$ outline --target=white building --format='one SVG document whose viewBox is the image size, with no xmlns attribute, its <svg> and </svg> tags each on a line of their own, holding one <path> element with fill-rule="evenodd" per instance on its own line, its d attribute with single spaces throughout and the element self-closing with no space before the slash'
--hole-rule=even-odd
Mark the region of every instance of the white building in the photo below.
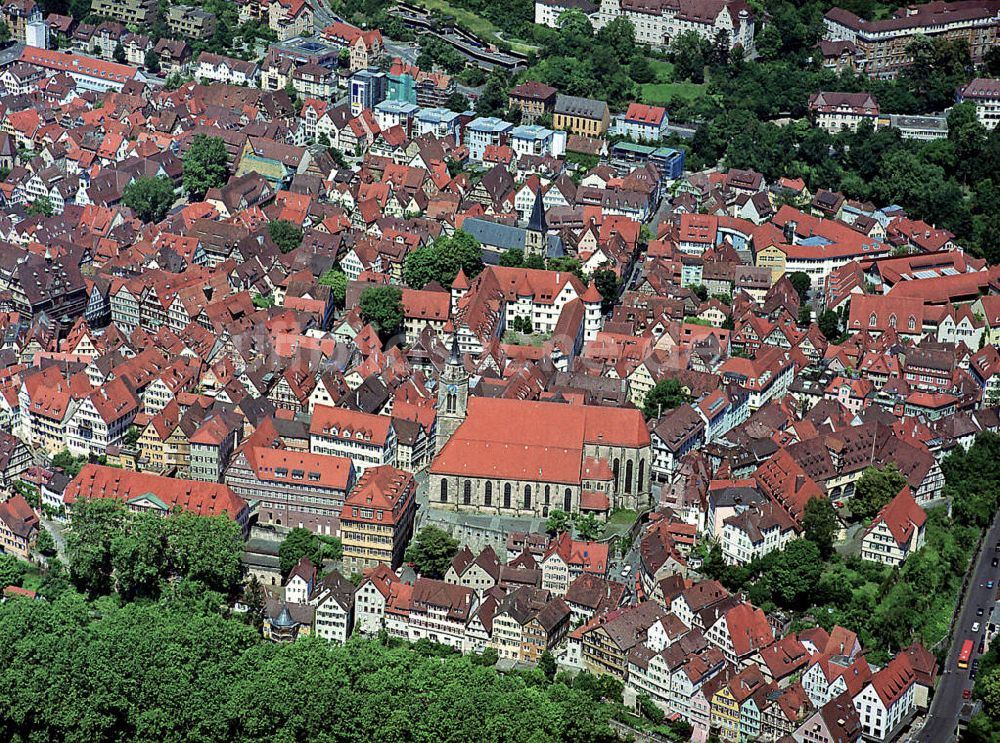
<svg viewBox="0 0 1000 743">
<path fill-rule="evenodd" d="M 915 710 L 915 675 L 905 655 L 901 654 L 895 658 L 884 668 L 878 671 L 854 698 L 854 705 L 859 714 L 865 738 L 870 740 L 883 741 L 893 740 L 901 727 Z"/>
<path fill-rule="evenodd" d="M 993 130 L 1000 122 L 1000 79 L 977 78 L 972 81 L 960 91 L 960 96 L 963 101 L 970 101 L 975 104 L 978 121 L 988 130 Z"/>
<path fill-rule="evenodd" d="M 774 551 L 783 549 L 796 535 L 795 525 L 785 511 L 773 501 L 768 500 L 762 503 L 751 503 L 736 514 L 724 519 L 721 535 L 721 546 L 726 564 L 745 565 Z"/>
<path fill-rule="evenodd" d="M 466 647 L 466 627 L 477 608 L 479 602 L 475 592 L 471 589 L 428 578 L 418 578 L 414 583 L 408 621 L 408 638 L 412 643 L 425 638 L 437 643 L 448 645 L 464 653 Z"/>
<path fill-rule="evenodd" d="M 115 379 L 106 383 L 82 400 L 68 420 L 66 442 L 67 447 L 73 455 L 100 456 L 106 454 L 108 446 L 121 444 L 139 409 L 138 400 L 121 379 Z"/>
<path fill-rule="evenodd" d="M 369 467 L 395 464 L 397 443 L 396 433 L 391 418 L 347 409 L 319 405 L 314 408 L 310 425 L 310 449 L 311 453 L 346 457 L 351 459 L 359 476 Z"/>
<path fill-rule="evenodd" d="M 255 63 L 206 52 L 201 52 L 194 73 L 196 79 L 214 81 L 235 85 L 256 86 L 259 69 Z"/>
<path fill-rule="evenodd" d="M 908 556 L 919 550 L 923 546 L 925 539 L 926 514 L 913 497 L 907 485 L 895 498 L 880 511 L 866 531 L 863 537 L 861 555 L 862 559 L 894 566 L 902 564 Z"/>
<path fill-rule="evenodd" d="M 353 628 L 355 588 L 353 584 L 337 572 L 333 571 L 318 582 L 313 594 L 312 604 L 316 607 L 315 620 L 315 634 L 319 637 L 342 644 L 346 642 Z"/>
</svg>

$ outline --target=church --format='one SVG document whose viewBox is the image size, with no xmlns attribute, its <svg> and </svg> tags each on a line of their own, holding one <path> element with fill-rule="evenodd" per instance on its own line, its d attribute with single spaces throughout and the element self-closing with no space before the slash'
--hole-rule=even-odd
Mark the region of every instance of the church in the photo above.
<svg viewBox="0 0 1000 743">
<path fill-rule="evenodd" d="M 590 512 L 602 517 L 619 508 L 642 510 L 651 506 L 650 479 L 651 439 L 639 410 L 583 405 L 468 396 L 468 379 L 455 350 L 443 372 L 439 389 L 438 452 L 430 468 L 429 501 L 430 507 L 509 516 L 547 518 L 551 511 Z"/>
</svg>

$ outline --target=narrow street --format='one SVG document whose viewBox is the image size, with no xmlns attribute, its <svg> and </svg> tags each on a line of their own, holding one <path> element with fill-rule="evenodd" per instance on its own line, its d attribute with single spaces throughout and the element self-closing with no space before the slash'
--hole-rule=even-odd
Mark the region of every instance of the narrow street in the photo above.
<svg viewBox="0 0 1000 743">
<path fill-rule="evenodd" d="M 924 726 L 912 739 L 921 743 L 945 743 L 954 740 L 961 709 L 964 703 L 963 690 L 972 688 L 974 683 L 970 676 L 972 670 L 957 669 L 957 659 L 962 643 L 971 639 L 974 645 L 973 659 L 979 658 L 978 645 L 983 633 L 982 626 L 974 633 L 971 628 L 975 622 L 983 626 L 990 618 L 988 614 L 993 606 L 997 595 L 996 583 L 1000 577 L 1000 567 L 992 567 L 992 560 L 1000 555 L 996 548 L 1000 543 L 1000 514 L 998 514 L 985 536 L 982 548 L 970 573 L 970 581 L 961 600 L 959 619 Z M 977 616 L 977 611 L 983 609 L 983 616 Z"/>
</svg>

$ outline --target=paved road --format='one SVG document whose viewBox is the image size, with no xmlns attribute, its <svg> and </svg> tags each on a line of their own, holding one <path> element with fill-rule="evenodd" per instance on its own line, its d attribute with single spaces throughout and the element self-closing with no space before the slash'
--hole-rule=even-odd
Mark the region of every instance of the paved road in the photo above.
<svg viewBox="0 0 1000 743">
<path fill-rule="evenodd" d="M 989 613 L 997 593 L 996 581 L 1000 581 L 1000 567 L 992 567 L 992 560 L 1000 557 L 1000 552 L 995 552 L 995 547 L 1000 541 L 1000 514 L 998 514 L 986 535 L 981 553 L 972 571 L 972 578 L 962 604 L 960 618 L 947 656 L 944 670 L 930 708 L 925 726 L 914 738 L 920 743 L 945 743 L 954 739 L 960 710 L 963 704 L 962 691 L 973 686 L 968 671 L 957 669 L 956 665 L 958 653 L 964 640 L 972 640 L 975 645 L 973 658 L 978 657 L 978 645 L 984 631 L 982 627 L 990 618 Z M 974 634 L 971 628 L 974 622 L 979 622 L 982 626 Z M 991 589 L 986 587 L 986 582 L 993 580 L 995 586 Z M 978 608 L 984 609 L 984 616 L 976 616 Z"/>
</svg>

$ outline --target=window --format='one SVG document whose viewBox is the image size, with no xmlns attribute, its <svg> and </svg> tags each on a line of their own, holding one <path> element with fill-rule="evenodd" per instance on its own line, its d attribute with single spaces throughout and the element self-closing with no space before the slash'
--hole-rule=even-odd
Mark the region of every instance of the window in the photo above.
<svg viewBox="0 0 1000 743">
<path fill-rule="evenodd" d="M 452 414 L 456 412 L 456 397 L 455 393 L 448 392 L 446 399 L 446 412 Z"/>
<path fill-rule="evenodd" d="M 875 313 L 870 314 L 869 322 L 869 326 L 874 328 L 877 324 L 877 317 Z"/>
<path fill-rule="evenodd" d="M 472 497 L 472 489 L 470 480 L 465 480 L 463 487 L 463 503 L 470 506 Z"/>
<path fill-rule="evenodd" d="M 524 492 L 524 509 L 529 510 L 531 509 L 531 499 L 532 493 L 530 485 L 525 485 Z"/>
<path fill-rule="evenodd" d="M 547 507 L 550 504 L 551 486 L 547 484 L 544 489 L 544 503 Z"/>
<path fill-rule="evenodd" d="M 572 492 L 570 488 L 566 488 L 564 492 L 564 500 L 563 509 L 568 515 L 572 510 Z"/>
<path fill-rule="evenodd" d="M 897 318 L 895 314 L 894 313 L 890 315 L 889 321 L 889 325 L 892 329 L 897 327 Z"/>
<path fill-rule="evenodd" d="M 632 493 L 633 471 L 633 463 L 630 459 L 626 462 L 625 487 L 625 493 Z"/>
<path fill-rule="evenodd" d="M 488 481 L 485 485 L 484 505 L 488 506 L 492 506 L 492 493 L 493 489 L 492 482 Z"/>
<path fill-rule="evenodd" d="M 503 508 L 508 509 L 511 507 L 511 487 L 510 483 L 505 483 L 504 487 L 503 496 Z"/>
<path fill-rule="evenodd" d="M 440 502 L 447 502 L 448 498 L 448 484 L 447 479 L 442 478 L 440 485 Z"/>
<path fill-rule="evenodd" d="M 908 319 L 908 329 L 910 330 L 914 330 L 915 328 L 916 322 L 915 317 L 911 315 Z"/>
</svg>

